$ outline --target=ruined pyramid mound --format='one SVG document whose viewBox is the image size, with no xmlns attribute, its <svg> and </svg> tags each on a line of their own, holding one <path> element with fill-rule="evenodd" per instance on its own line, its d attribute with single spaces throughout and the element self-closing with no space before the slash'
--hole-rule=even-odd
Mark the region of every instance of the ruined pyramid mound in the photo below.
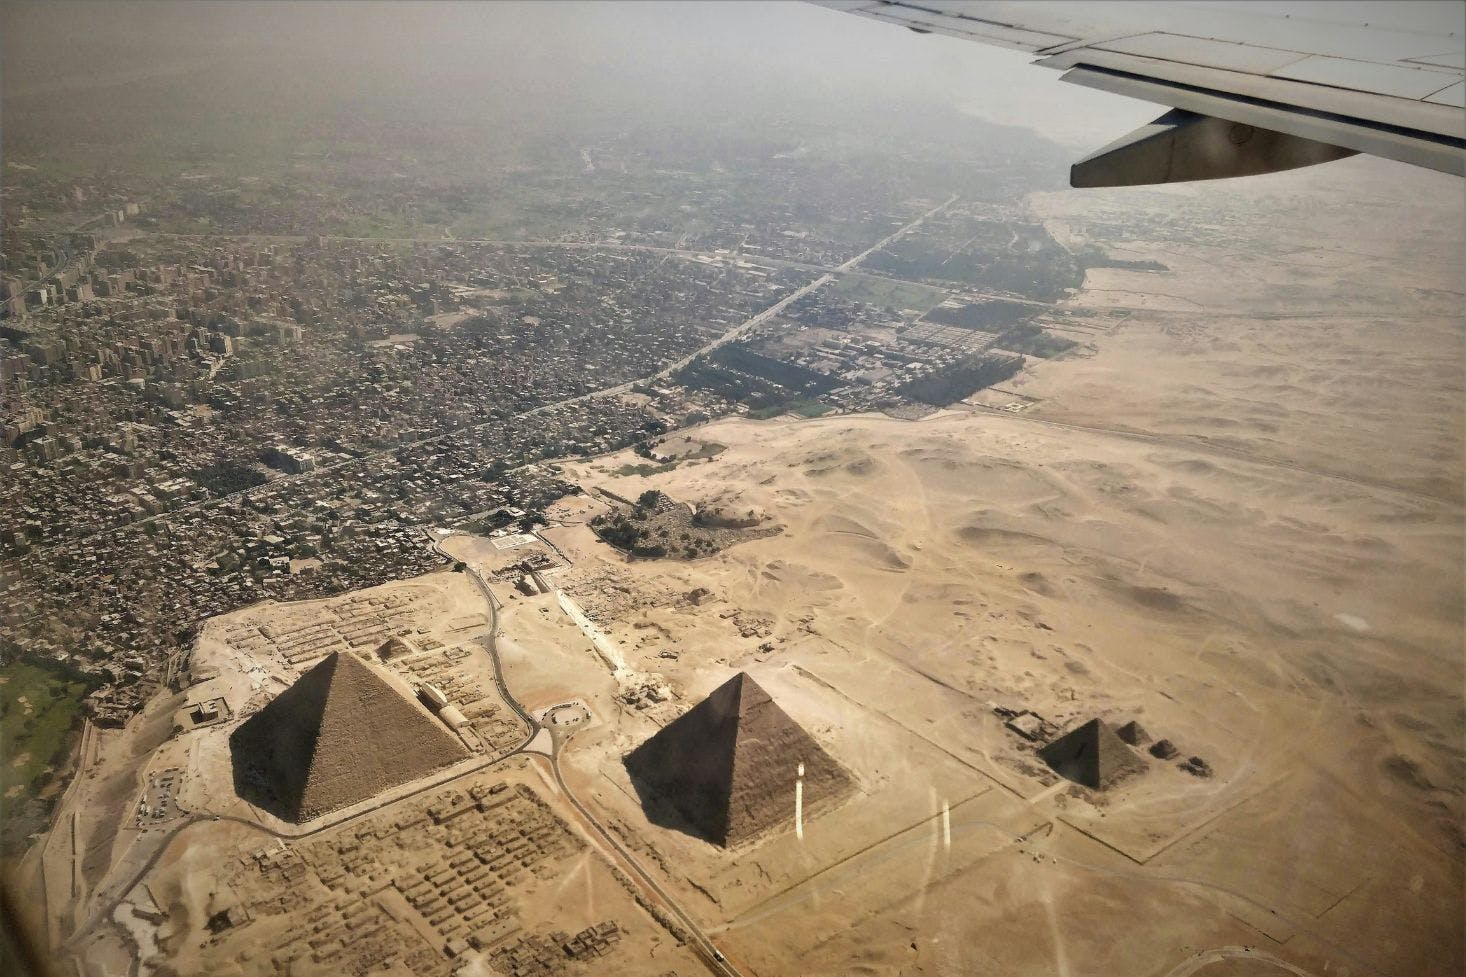
<svg viewBox="0 0 1466 977">
<path fill-rule="evenodd" d="M 1135 720 L 1131 720 L 1120 727 L 1116 732 L 1120 739 L 1129 745 L 1136 746 L 1150 743 L 1152 738 L 1148 731 Z"/>
<path fill-rule="evenodd" d="M 796 783 L 802 784 L 803 812 L 841 797 L 854 785 L 850 775 L 789 717 L 751 677 L 740 672 L 687 712 L 654 735 L 626 757 L 625 764 L 638 786 L 673 806 L 692 827 L 709 840 L 724 846 L 736 844 L 795 817 Z"/>
<path fill-rule="evenodd" d="M 1130 750 L 1115 732 L 1099 719 L 1092 719 L 1051 742 L 1040 750 L 1039 754 L 1050 767 L 1065 778 L 1094 789 L 1104 789 L 1131 773 L 1145 768 L 1145 761 Z"/>
<path fill-rule="evenodd" d="M 236 786 L 243 797 L 288 821 L 302 822 L 355 803 L 464 759 L 470 754 L 461 741 L 418 702 L 404 681 L 381 667 L 344 651 L 325 657 L 235 731 L 231 738 Z"/>
</svg>

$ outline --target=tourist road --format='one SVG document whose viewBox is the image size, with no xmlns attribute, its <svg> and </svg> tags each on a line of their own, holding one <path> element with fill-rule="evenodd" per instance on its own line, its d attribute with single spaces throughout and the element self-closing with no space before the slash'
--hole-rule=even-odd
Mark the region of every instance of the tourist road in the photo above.
<svg viewBox="0 0 1466 977">
<path fill-rule="evenodd" d="M 706 933 L 671 893 L 666 890 L 578 798 L 565 780 L 559 763 L 564 744 L 559 737 L 553 737 L 549 763 L 556 786 L 574 809 L 585 827 L 596 836 L 637 880 L 640 885 L 683 929 L 690 945 L 713 973 L 728 977 L 743 977 L 742 971 L 728 961 Z M 489 656 L 496 686 L 504 702 L 529 725 L 529 739 L 533 739 L 541 726 L 511 693 L 504 679 L 497 644 L 499 602 L 477 568 L 467 561 L 455 561 L 463 565 L 463 572 L 475 583 L 490 608 L 490 632 L 480 645 Z M 434 551 L 448 559 L 456 559 L 441 549 L 441 540 L 433 539 L 432 546 Z M 514 754 L 528 754 L 522 745 Z"/>
</svg>

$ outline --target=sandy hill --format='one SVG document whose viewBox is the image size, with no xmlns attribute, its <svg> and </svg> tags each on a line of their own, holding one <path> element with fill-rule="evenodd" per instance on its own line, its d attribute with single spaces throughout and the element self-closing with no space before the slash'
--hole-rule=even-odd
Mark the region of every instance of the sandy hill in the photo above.
<svg viewBox="0 0 1466 977">
<path fill-rule="evenodd" d="M 326 657 L 236 730 L 230 741 L 241 795 L 289 821 L 302 822 L 366 799 L 389 788 L 420 778 L 467 757 L 467 748 L 418 701 L 402 679 L 349 653 L 336 652 Z"/>
<path fill-rule="evenodd" d="M 627 756 L 626 765 L 632 776 L 672 805 L 689 823 L 708 839 L 722 845 L 737 844 L 795 816 L 796 782 L 802 779 L 805 810 L 837 798 L 853 785 L 850 777 L 747 673 L 739 673 Z"/>
</svg>

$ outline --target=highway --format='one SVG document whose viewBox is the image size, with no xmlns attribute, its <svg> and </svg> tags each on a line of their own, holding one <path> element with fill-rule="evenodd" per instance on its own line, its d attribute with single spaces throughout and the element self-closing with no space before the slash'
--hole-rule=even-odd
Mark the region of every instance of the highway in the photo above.
<svg viewBox="0 0 1466 977">
<path fill-rule="evenodd" d="M 953 196 L 900 228 L 859 254 L 833 269 L 827 269 L 815 279 L 778 302 L 738 324 L 690 354 L 654 372 L 620 384 L 542 405 L 515 415 L 512 420 L 519 421 L 553 410 L 605 397 L 618 396 L 628 392 L 637 384 L 666 377 L 690 364 L 694 359 L 738 338 L 777 315 L 794 302 L 829 283 L 839 273 L 851 271 L 868 257 L 921 225 L 924 221 L 952 205 L 958 198 Z M 42 552 L 63 545 L 73 545 L 131 530 L 187 512 L 206 510 L 257 491 L 267 491 L 284 484 L 316 478 L 359 464 L 367 465 L 406 449 L 434 443 L 454 434 L 483 430 L 504 422 L 495 420 L 451 428 L 428 436 L 293 475 L 283 475 L 264 484 L 188 504 L 124 525 L 98 530 L 84 536 L 68 538 L 32 547 L 34 552 Z M 574 242 L 496 242 L 505 245 L 630 249 L 688 255 L 697 253 L 637 245 L 596 245 Z M 397 240 L 343 238 L 339 240 Z M 497 243 L 493 242 L 458 242 L 463 243 Z"/>
<path fill-rule="evenodd" d="M 523 419 L 564 406 L 628 392 L 634 384 L 666 376 L 775 317 L 794 302 L 828 284 L 836 275 L 856 268 L 864 260 L 952 205 L 959 198 L 954 196 L 907 223 L 835 269 L 824 270 L 817 278 L 681 359 L 645 377 L 522 412 L 514 419 Z M 727 977 L 744 977 L 741 971 L 726 959 L 696 921 L 642 866 L 572 792 L 559 769 L 560 744 L 557 740 L 550 761 L 554 780 L 586 826 L 603 841 L 644 888 L 686 930 L 692 946 L 712 972 Z M 432 443 L 459 431 L 483 429 L 501 422 L 493 421 L 448 430 L 411 442 L 325 466 L 297 475 L 285 475 L 266 484 L 190 504 L 125 526 L 102 530 L 71 542 L 83 541 L 117 533 L 185 512 L 211 508 L 229 500 L 290 481 L 310 479 L 357 464 L 369 464 L 407 447 Z M 112 896 L 94 901 L 93 910 L 65 942 L 71 948 L 82 942 L 152 868 L 180 833 L 203 820 L 231 820 L 275 835 L 268 827 L 245 819 L 194 814 L 175 826 L 129 879 L 109 887 Z M 521 753 L 540 726 L 511 693 L 504 678 L 497 648 L 499 628 L 497 599 L 476 569 L 464 562 L 464 570 L 478 587 L 490 609 L 490 630 L 482 646 L 490 658 L 494 681 L 503 702 L 526 723 L 529 735 L 519 749 L 465 773 L 474 773 Z M 430 545 L 439 556 L 451 560 L 434 538 Z M 621 247 L 679 253 L 674 249 L 658 249 L 629 245 Z M 576 246 L 547 241 L 546 246 Z"/>
</svg>

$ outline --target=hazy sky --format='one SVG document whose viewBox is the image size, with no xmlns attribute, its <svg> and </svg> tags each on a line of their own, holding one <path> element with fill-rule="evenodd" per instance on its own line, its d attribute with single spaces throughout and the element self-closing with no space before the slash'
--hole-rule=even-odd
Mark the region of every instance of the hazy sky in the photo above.
<svg viewBox="0 0 1466 977">
<path fill-rule="evenodd" d="M 1032 128 L 1075 149 L 1091 149 L 1160 114 L 1153 106 L 1060 83 L 1057 72 L 1030 66 L 1028 55 L 894 27 L 798 2 L 676 3 L 140 3 L 6 4 L 3 8 L 4 80 L 7 94 L 41 91 L 80 97 L 87 83 L 233 60 L 257 65 L 262 84 L 297 85 L 304 99 L 317 87 L 340 84 L 366 100 L 432 91 L 467 98 L 487 89 L 527 100 L 542 96 L 648 98 L 706 99 L 711 103 L 742 96 L 777 100 L 782 92 L 855 104 L 874 98 L 940 101 L 981 118 Z"/>
</svg>

